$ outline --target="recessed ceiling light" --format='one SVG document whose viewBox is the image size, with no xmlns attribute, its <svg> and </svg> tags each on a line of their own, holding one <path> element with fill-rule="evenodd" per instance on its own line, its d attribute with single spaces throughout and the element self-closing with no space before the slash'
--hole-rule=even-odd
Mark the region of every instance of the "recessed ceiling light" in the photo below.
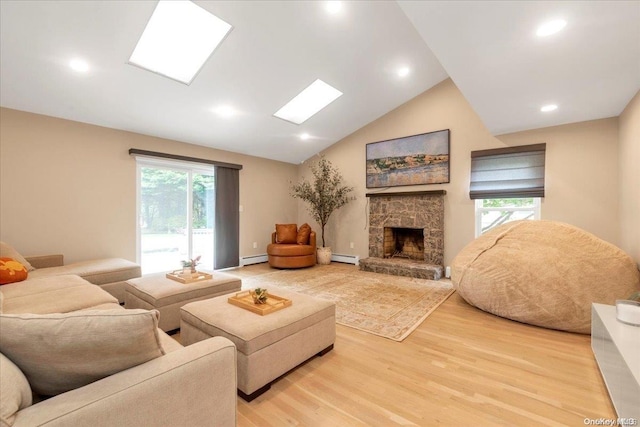
<svg viewBox="0 0 640 427">
<path fill-rule="evenodd" d="M 403 77 L 405 77 L 409 75 L 410 73 L 410 68 L 408 67 L 400 67 L 397 72 L 398 76 Z"/>
<path fill-rule="evenodd" d="M 330 13 L 335 14 L 339 12 L 342 8 L 342 2 L 340 1 L 327 1 L 326 6 L 327 11 Z"/>
<path fill-rule="evenodd" d="M 275 113 L 274 116 L 296 124 L 301 124 L 321 110 L 343 94 L 341 92 L 321 80 L 318 79 L 300 93 Z"/>
<path fill-rule="evenodd" d="M 559 107 L 558 106 L 554 104 L 549 104 L 551 105 L 546 105 L 542 107 L 541 107 L 540 111 L 543 112 L 550 112 L 555 110 Z"/>
<path fill-rule="evenodd" d="M 195 76 L 219 44 L 230 31 L 232 26 L 190 1 L 177 1 L 161 0 L 156 7 L 144 31 L 129 60 L 130 63 L 151 71 L 179 81 L 189 85 Z"/>
<path fill-rule="evenodd" d="M 538 27 L 536 34 L 537 36 L 542 37 L 548 36 L 558 32 L 562 30 L 566 26 L 567 22 L 561 19 L 550 21 Z"/>
<path fill-rule="evenodd" d="M 74 59 L 69 62 L 69 66 L 75 71 L 80 72 L 86 72 L 89 70 L 89 66 L 87 62 L 83 60 L 79 59 Z"/>
<path fill-rule="evenodd" d="M 300 139 L 303 140 L 307 140 L 311 137 L 310 136 L 308 133 L 304 133 L 300 135 Z"/>
<path fill-rule="evenodd" d="M 223 105 L 218 107 L 214 110 L 215 113 L 224 118 L 229 118 L 233 116 L 237 113 L 235 109 L 232 107 L 227 105 Z"/>
</svg>

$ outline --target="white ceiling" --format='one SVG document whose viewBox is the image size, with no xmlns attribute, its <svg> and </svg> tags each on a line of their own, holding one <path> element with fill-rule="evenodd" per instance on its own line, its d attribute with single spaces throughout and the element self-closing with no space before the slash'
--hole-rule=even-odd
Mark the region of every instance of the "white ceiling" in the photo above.
<svg viewBox="0 0 640 427">
<path fill-rule="evenodd" d="M 627 1 L 401 1 L 400 5 L 427 44 L 493 135 L 568 123 L 618 116 L 640 88 L 640 0 Z M 538 25 L 553 19 L 565 19 L 568 25 L 560 32 L 545 38 L 536 37 Z M 552 113 L 540 113 L 540 106 L 555 103 L 559 108 Z"/>
<path fill-rule="evenodd" d="M 154 8 L 155 1 L 0 1 L 0 102 L 2 106 L 289 162 L 299 163 L 445 79 L 449 74 L 493 134 L 618 115 L 640 87 L 640 2 L 421 2 L 365 1 L 343 2 L 343 11 L 336 15 L 328 14 L 322 1 L 195 1 L 235 27 L 211 57 L 189 87 L 126 63 Z M 318 77 L 345 94 L 300 126 L 272 117 L 274 112 Z M 541 42 L 532 35 L 541 20 L 561 15 L 570 22 L 562 33 Z M 70 70 L 67 63 L 76 56 L 89 61 L 91 70 L 82 76 Z M 222 119 L 210 110 L 223 104 L 233 106 L 240 114 L 230 119 Z M 538 107 L 551 101 L 559 105 L 557 112 L 543 115 Z M 395 73 L 400 66 L 411 66 L 411 74 L 403 79 Z M 312 137 L 304 142 L 298 136 L 306 132 Z"/>
</svg>

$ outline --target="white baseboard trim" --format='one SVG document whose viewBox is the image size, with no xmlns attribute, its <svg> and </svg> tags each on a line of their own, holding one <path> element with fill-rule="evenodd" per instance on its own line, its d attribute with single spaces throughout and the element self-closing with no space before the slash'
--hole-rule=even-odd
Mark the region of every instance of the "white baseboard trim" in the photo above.
<svg viewBox="0 0 640 427">
<path fill-rule="evenodd" d="M 268 261 L 268 257 L 267 254 L 262 254 L 260 255 L 256 255 L 250 256 L 240 257 L 240 266 L 244 266 L 254 264 L 263 263 Z"/>
<path fill-rule="evenodd" d="M 355 255 L 336 254 L 332 254 L 331 261 L 353 264 L 357 266 L 359 265 L 359 256 Z"/>
</svg>

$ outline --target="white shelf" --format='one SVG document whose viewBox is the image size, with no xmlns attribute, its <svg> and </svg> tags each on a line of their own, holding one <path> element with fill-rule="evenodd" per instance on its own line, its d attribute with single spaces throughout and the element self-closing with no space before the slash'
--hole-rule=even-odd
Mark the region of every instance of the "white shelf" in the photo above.
<svg viewBox="0 0 640 427">
<path fill-rule="evenodd" d="M 616 310 L 615 306 L 593 303 L 592 308 L 592 328 L 591 345 L 599 367 L 606 384 L 608 391 L 619 418 L 634 418 L 640 421 L 640 327 L 625 324 L 616 320 Z"/>
</svg>

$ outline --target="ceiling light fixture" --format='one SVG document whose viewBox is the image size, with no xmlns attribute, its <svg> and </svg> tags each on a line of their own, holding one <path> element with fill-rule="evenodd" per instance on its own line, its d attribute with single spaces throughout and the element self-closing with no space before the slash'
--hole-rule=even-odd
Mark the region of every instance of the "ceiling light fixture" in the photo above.
<svg viewBox="0 0 640 427">
<path fill-rule="evenodd" d="M 541 107 L 540 111 L 543 112 L 550 112 L 555 110 L 559 107 L 558 106 L 554 104 L 550 104 L 542 107 Z"/>
<path fill-rule="evenodd" d="M 311 137 L 310 136 L 308 133 L 304 133 L 300 135 L 300 139 L 303 140 L 307 140 Z"/>
<path fill-rule="evenodd" d="M 129 63 L 176 80 L 186 84 L 190 84 L 205 62 L 232 28 L 232 26 L 190 1 L 180 1 L 160 0 L 130 58 Z"/>
<path fill-rule="evenodd" d="M 397 73 L 399 77 L 405 77 L 409 75 L 410 73 L 410 68 L 408 67 L 402 67 L 398 69 Z"/>
<path fill-rule="evenodd" d="M 536 35 L 540 37 L 545 37 L 551 35 L 560 31 L 566 26 L 567 22 L 561 19 L 553 20 L 539 26 L 537 30 Z"/>
<path fill-rule="evenodd" d="M 73 59 L 69 62 L 69 66 L 75 71 L 80 72 L 86 72 L 89 70 L 89 66 L 87 62 L 81 59 Z"/>
<path fill-rule="evenodd" d="M 342 7 L 342 2 L 340 1 L 327 1 L 326 6 L 327 11 L 332 14 L 335 14 L 341 11 Z"/>
<path fill-rule="evenodd" d="M 236 115 L 236 110 L 232 107 L 227 105 L 223 105 L 218 107 L 214 110 L 216 112 L 215 113 L 224 118 L 229 118 L 235 115 Z"/>
<path fill-rule="evenodd" d="M 321 80 L 317 79 L 300 93 L 275 113 L 274 116 L 296 124 L 301 124 L 324 108 L 343 94 L 341 92 Z"/>
</svg>

